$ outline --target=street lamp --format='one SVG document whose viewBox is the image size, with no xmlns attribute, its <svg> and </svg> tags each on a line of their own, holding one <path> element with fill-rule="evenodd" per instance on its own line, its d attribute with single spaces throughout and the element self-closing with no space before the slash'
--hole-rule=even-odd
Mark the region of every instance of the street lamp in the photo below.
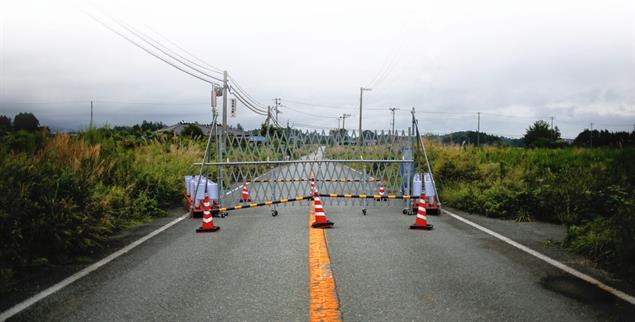
<svg viewBox="0 0 635 322">
<path fill-rule="evenodd" d="M 361 87 L 360 90 L 360 101 L 359 120 L 359 144 L 360 146 L 363 145 L 362 126 L 362 112 L 363 92 L 366 91 L 372 91 L 372 89 L 371 88 L 367 88 Z"/>
</svg>

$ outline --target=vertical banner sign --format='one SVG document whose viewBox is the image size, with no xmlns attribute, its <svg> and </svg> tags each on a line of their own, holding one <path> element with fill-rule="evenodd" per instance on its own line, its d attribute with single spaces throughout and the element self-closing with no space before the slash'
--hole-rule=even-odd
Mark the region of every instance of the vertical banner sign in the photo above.
<svg viewBox="0 0 635 322">
<path fill-rule="evenodd" d="M 232 98 L 231 101 L 231 117 L 236 117 L 237 106 L 237 102 L 236 98 Z"/>
</svg>

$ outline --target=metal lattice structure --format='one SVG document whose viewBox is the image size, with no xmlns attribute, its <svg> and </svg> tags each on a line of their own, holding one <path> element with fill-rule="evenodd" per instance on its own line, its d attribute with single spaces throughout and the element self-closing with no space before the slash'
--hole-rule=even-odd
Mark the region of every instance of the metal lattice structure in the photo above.
<svg viewBox="0 0 635 322">
<path fill-rule="evenodd" d="M 288 128 L 270 128 L 267 133 L 249 134 L 216 133 L 216 142 L 215 157 L 207 158 L 216 162 L 204 162 L 213 180 L 220 184 L 220 205 L 230 206 L 240 202 L 242 185 L 247 184 L 251 200 L 256 203 L 284 198 L 307 195 L 309 191 L 309 178 L 315 178 L 317 190 L 321 193 L 348 194 L 378 194 L 380 185 L 384 185 L 386 194 L 410 194 L 410 184 L 414 171 L 413 148 L 417 143 L 414 133 L 381 131 L 364 131 L 361 140 L 355 131 L 336 130 L 326 131 L 304 131 Z M 371 199 L 347 199 L 335 198 L 324 200 L 325 204 L 366 206 L 370 201 L 380 206 L 403 201 L 394 200 L 386 201 L 375 201 Z M 307 205 L 306 201 L 284 205 Z"/>
</svg>

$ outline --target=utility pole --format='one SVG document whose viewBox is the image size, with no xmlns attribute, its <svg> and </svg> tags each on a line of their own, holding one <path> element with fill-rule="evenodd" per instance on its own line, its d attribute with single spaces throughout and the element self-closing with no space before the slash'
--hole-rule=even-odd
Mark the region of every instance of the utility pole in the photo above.
<svg viewBox="0 0 635 322">
<path fill-rule="evenodd" d="M 340 121 L 342 120 L 342 116 L 339 116 L 338 119 L 338 124 L 337 128 L 340 129 L 341 129 L 340 123 L 341 125 Z"/>
<path fill-rule="evenodd" d="M 373 91 L 371 90 L 373 89 L 369 88 L 360 87 L 360 100 L 359 119 L 359 144 L 360 146 L 363 145 L 362 125 L 362 115 L 363 97 L 363 92 L 366 91 Z"/>
<path fill-rule="evenodd" d="M 345 113 L 341 116 L 342 120 L 342 129 L 345 129 L 345 122 L 346 118 L 350 117 L 351 115 L 352 114 L 347 114 Z"/>
<path fill-rule="evenodd" d="M 593 145 L 593 124 L 595 123 L 591 122 L 590 125 L 590 146 L 592 149 Z"/>
<path fill-rule="evenodd" d="M 477 123 L 477 147 L 481 146 L 480 145 L 480 112 L 477 113 L 478 120 Z"/>
<path fill-rule="evenodd" d="M 222 125 L 223 133 L 226 133 L 227 123 L 227 106 L 228 86 L 228 72 L 224 70 L 223 75 L 224 75 L 223 80 L 223 106 Z"/>
<path fill-rule="evenodd" d="M 554 121 L 554 117 L 552 116 L 550 117 L 551 121 L 551 128 L 553 131 L 554 127 L 554 123 L 553 125 Z"/>
<path fill-rule="evenodd" d="M 415 107 L 412 107 L 411 111 L 412 117 L 412 125 L 413 133 L 414 135 L 415 123 Z"/>
<path fill-rule="evenodd" d="M 272 113 L 271 112 L 271 107 L 269 104 L 267 107 L 268 111 L 267 113 L 267 117 L 265 121 L 266 126 L 269 127 L 269 125 Z"/>
<path fill-rule="evenodd" d="M 283 113 L 279 111 L 279 107 L 281 106 L 281 98 L 274 98 L 275 106 L 275 118 L 276 124 L 278 121 L 278 114 L 279 114 Z"/>
<path fill-rule="evenodd" d="M 90 123 L 89 128 L 92 129 L 94 125 L 93 120 L 93 102 L 91 99 L 90 106 Z"/>
<path fill-rule="evenodd" d="M 392 113 L 392 120 L 391 124 L 392 128 L 392 134 L 394 137 L 395 133 L 395 111 L 397 110 L 401 110 L 398 108 L 389 108 L 389 109 Z"/>
</svg>

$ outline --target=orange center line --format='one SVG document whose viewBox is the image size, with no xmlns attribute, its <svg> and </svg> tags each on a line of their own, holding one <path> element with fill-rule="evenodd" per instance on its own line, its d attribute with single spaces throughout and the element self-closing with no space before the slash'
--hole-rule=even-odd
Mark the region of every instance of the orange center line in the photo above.
<svg viewBox="0 0 635 322">
<path fill-rule="evenodd" d="M 310 298 L 309 321 L 341 321 L 341 314 L 339 310 L 339 305 L 335 288 L 335 281 L 331 270 L 325 230 L 321 229 L 312 228 L 311 225 L 314 219 L 314 206 L 312 202 L 310 207 L 309 224 L 309 274 L 310 278 L 309 285 Z"/>
</svg>

